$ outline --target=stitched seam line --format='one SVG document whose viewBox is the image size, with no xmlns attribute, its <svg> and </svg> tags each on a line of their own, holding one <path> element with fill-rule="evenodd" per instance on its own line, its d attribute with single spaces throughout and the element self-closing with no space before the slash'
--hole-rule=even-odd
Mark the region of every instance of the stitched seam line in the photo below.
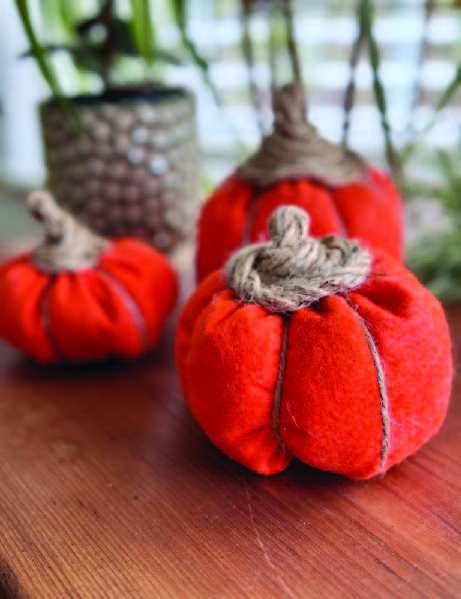
<svg viewBox="0 0 461 599">
<path fill-rule="evenodd" d="M 139 307 L 133 298 L 123 285 L 110 273 L 101 267 L 97 267 L 95 270 L 104 278 L 106 279 L 119 296 L 128 311 L 131 315 L 134 321 L 140 335 L 143 350 L 146 351 L 149 347 L 149 341 L 146 322 Z"/>
<path fill-rule="evenodd" d="M 280 353 L 277 376 L 273 397 L 272 410 L 272 426 L 273 434 L 282 453 L 285 453 L 286 449 L 285 443 L 282 438 L 280 432 L 280 427 L 279 423 L 281 403 L 287 362 L 287 355 L 289 331 L 289 327 L 291 320 L 291 314 L 281 315 L 282 321 L 282 336 Z"/>
<path fill-rule="evenodd" d="M 373 360 L 376 371 L 380 400 L 380 406 L 382 422 L 382 435 L 381 448 L 380 471 L 384 470 L 387 461 L 389 456 L 390 448 L 390 424 L 389 401 L 387 393 L 384 369 L 383 368 L 377 347 L 365 321 L 355 309 L 355 311 L 361 323 Z"/>
<path fill-rule="evenodd" d="M 56 275 L 52 275 L 46 286 L 42 296 L 40 309 L 42 321 L 45 331 L 45 335 L 56 358 L 62 361 L 68 361 L 64 353 L 59 346 L 52 330 L 49 309 L 49 297 L 56 279 Z"/>
</svg>

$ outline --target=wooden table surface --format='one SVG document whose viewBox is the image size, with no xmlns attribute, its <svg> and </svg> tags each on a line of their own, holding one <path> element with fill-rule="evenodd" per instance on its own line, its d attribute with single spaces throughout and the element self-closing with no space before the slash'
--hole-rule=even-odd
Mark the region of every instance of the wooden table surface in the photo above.
<svg viewBox="0 0 461 599">
<path fill-rule="evenodd" d="M 257 476 L 230 461 L 211 445 L 191 418 L 181 394 L 174 364 L 174 319 L 170 321 L 156 352 L 138 364 L 117 363 L 81 368 L 42 368 L 0 342 L 0 598 L 31 599 L 241 599 L 299 599 L 461 598 L 461 385 L 456 381 L 449 414 L 441 433 L 413 457 L 378 481 L 354 482 L 295 463 L 281 475 L 268 478 Z M 461 305 L 448 309 L 455 349 L 461 347 Z"/>
</svg>

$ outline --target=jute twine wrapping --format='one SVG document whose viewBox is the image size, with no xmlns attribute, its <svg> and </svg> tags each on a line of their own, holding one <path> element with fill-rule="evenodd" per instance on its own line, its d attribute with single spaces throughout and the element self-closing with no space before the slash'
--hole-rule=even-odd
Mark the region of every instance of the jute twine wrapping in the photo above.
<svg viewBox="0 0 461 599">
<path fill-rule="evenodd" d="M 375 368 L 380 399 L 380 407 L 382 423 L 381 457 L 380 462 L 380 471 L 384 470 L 390 452 L 391 424 L 389 408 L 389 400 L 387 390 L 384 370 L 375 341 L 364 319 L 358 314 L 367 341 L 370 352 L 372 356 Z"/>
<path fill-rule="evenodd" d="M 42 270 L 49 273 L 57 273 L 65 271 L 73 272 L 91 268 L 97 264 L 99 257 L 110 245 L 109 241 L 93 233 L 75 220 L 71 215 L 64 211 L 56 204 L 51 195 L 44 191 L 37 191 L 31 193 L 27 199 L 27 206 L 31 214 L 39 221 L 43 223 L 45 231 L 44 241 L 33 252 L 32 259 L 35 265 Z"/>
<path fill-rule="evenodd" d="M 308 236 L 309 218 L 306 212 L 294 206 L 284 206 L 273 212 L 269 222 L 269 233 L 272 241 L 247 246 L 231 257 L 226 266 L 226 274 L 230 286 L 241 300 L 263 306 L 271 312 L 288 313 L 302 309 L 330 295 L 344 292 L 359 286 L 364 282 L 371 270 L 371 259 L 367 250 L 361 248 L 356 242 L 331 236 L 319 240 Z"/>
<path fill-rule="evenodd" d="M 272 134 L 264 138 L 258 151 L 243 164 L 237 171 L 238 176 L 256 185 L 265 187 L 283 179 L 308 178 L 322 182 L 332 188 L 363 180 L 366 176 L 366 167 L 362 159 L 356 154 L 338 145 L 329 142 L 319 136 L 315 128 L 307 122 L 303 86 L 299 83 L 293 83 L 275 90 L 273 99 L 274 121 L 274 130 Z"/>
</svg>

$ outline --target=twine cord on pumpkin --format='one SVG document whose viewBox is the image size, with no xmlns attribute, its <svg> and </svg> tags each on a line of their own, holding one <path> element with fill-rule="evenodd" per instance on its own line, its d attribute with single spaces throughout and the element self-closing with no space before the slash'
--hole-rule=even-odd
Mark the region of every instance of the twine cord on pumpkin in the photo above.
<svg viewBox="0 0 461 599">
<path fill-rule="evenodd" d="M 64 271 L 74 272 L 90 268 L 97 264 L 99 257 L 110 245 L 109 241 L 95 234 L 79 223 L 69 214 L 63 210 L 56 204 L 51 195 L 44 191 L 34 191 L 27 197 L 27 204 L 29 211 L 38 221 L 42 222 L 45 230 L 45 236 L 43 241 L 33 252 L 32 259 L 35 265 L 42 270 L 49 273 L 58 273 Z"/>
<path fill-rule="evenodd" d="M 108 271 L 98 266 L 96 270 L 107 282 L 114 291 L 119 297 L 131 316 L 140 335 L 143 351 L 147 351 L 149 347 L 149 339 L 146 321 L 138 305 L 135 300 L 123 284 L 117 280 L 115 276 Z"/>
<path fill-rule="evenodd" d="M 286 370 L 288 344 L 289 330 L 289 326 L 291 319 L 291 315 L 284 315 L 282 318 L 282 336 L 276 383 L 274 391 L 272 407 L 272 431 L 281 452 L 285 454 L 285 443 L 281 436 L 279 422 L 281 402 Z"/>
<path fill-rule="evenodd" d="M 41 301 L 41 318 L 45 333 L 46 338 L 50 345 L 52 352 L 54 352 L 56 358 L 64 362 L 66 359 L 58 344 L 52 329 L 50 316 L 49 303 L 49 298 L 53 288 L 56 279 L 53 274 L 48 282 L 44 290 Z"/>
<path fill-rule="evenodd" d="M 342 293 L 359 286 L 366 280 L 371 268 L 371 259 L 367 250 L 363 249 L 354 241 L 342 239 L 333 236 L 317 239 L 307 236 L 309 218 L 306 212 L 294 206 L 283 206 L 273 213 L 269 222 L 269 231 L 272 241 L 251 245 L 234 254 L 226 264 L 226 275 L 230 286 L 242 301 L 261 305 L 271 312 L 285 313 L 300 310 L 330 295 Z"/>
<path fill-rule="evenodd" d="M 364 319 L 356 312 L 362 326 L 373 360 L 376 371 L 380 400 L 380 408 L 381 414 L 383 435 L 382 433 L 381 449 L 380 470 L 384 470 L 390 451 L 390 424 L 389 401 L 387 391 L 384 371 L 376 344 L 370 331 Z"/>
<path fill-rule="evenodd" d="M 273 133 L 263 139 L 259 149 L 236 171 L 239 177 L 257 185 L 265 187 L 283 179 L 311 178 L 333 188 L 357 181 L 365 180 L 367 170 L 363 160 L 355 153 L 320 137 L 315 128 L 306 121 L 305 92 L 299 81 L 274 90 L 273 99 L 274 125 Z"/>
</svg>

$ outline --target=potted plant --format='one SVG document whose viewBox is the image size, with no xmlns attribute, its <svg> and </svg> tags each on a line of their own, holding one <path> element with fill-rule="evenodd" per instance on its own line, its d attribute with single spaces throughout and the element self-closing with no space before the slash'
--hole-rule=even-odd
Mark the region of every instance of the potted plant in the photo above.
<svg viewBox="0 0 461 599">
<path fill-rule="evenodd" d="M 114 237 L 130 234 L 150 241 L 161 250 L 168 251 L 193 231 L 198 199 L 198 172 L 194 98 L 191 92 L 179 87 L 172 88 L 145 78 L 129 85 L 123 80 L 125 72 L 119 65 L 128 56 L 149 68 L 165 62 L 180 62 L 177 57 L 159 48 L 156 39 L 149 0 L 131 1 L 131 18 L 122 18 L 114 0 L 103 0 L 95 14 L 86 18 L 69 14 L 69 9 L 78 10 L 78 5 L 64 0 L 41 3 L 43 22 L 65 16 L 68 44 L 40 44 L 32 21 L 27 0 L 16 0 L 16 6 L 30 44 L 26 54 L 34 58 L 53 93 L 50 99 L 40 105 L 40 114 L 48 175 L 47 186 L 59 202 L 100 234 Z M 73 96 L 64 95 L 53 58 L 60 53 L 67 53 L 81 72 L 96 75 L 100 88 L 99 92 Z M 207 74 L 207 65 L 197 52 L 186 31 L 185 4 L 183 0 L 174 0 L 171 5 L 185 53 Z"/>
</svg>

